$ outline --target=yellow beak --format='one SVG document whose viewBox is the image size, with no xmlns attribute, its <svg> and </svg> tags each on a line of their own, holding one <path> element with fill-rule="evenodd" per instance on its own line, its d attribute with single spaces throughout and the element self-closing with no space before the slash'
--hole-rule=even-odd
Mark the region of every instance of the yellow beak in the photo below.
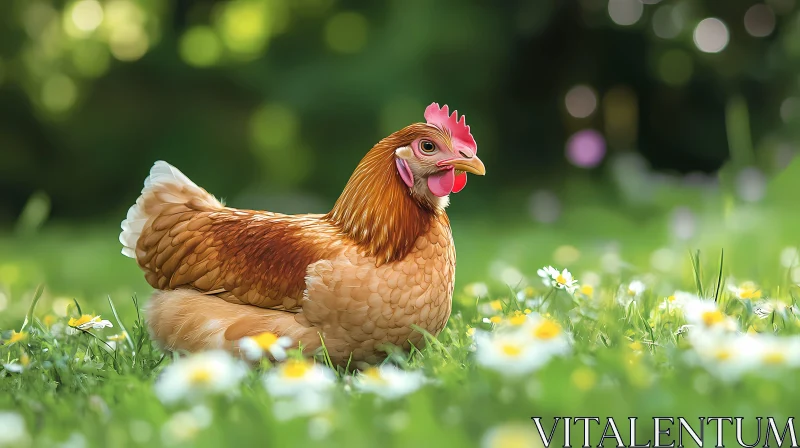
<svg viewBox="0 0 800 448">
<path fill-rule="evenodd" d="M 453 167 L 454 169 L 482 176 L 485 175 L 485 167 L 482 161 L 476 156 L 469 158 L 463 158 L 453 159 L 441 162 L 439 163 L 442 165 L 448 165 Z"/>
</svg>

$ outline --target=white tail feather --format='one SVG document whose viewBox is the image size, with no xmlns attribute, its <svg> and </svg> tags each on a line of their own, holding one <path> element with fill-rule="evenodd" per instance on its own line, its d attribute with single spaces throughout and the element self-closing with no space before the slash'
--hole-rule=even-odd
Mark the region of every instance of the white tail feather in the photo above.
<svg viewBox="0 0 800 448">
<path fill-rule="evenodd" d="M 152 168 L 149 175 L 145 180 L 141 195 L 136 202 L 128 211 L 126 218 L 121 224 L 122 231 L 119 238 L 123 246 L 122 254 L 131 258 L 136 258 L 136 246 L 141 234 L 151 217 L 158 215 L 164 206 L 168 204 L 183 204 L 194 200 L 211 209 L 223 208 L 222 204 L 210 194 L 193 182 L 179 170 L 173 166 L 163 161 L 157 161 Z"/>
</svg>

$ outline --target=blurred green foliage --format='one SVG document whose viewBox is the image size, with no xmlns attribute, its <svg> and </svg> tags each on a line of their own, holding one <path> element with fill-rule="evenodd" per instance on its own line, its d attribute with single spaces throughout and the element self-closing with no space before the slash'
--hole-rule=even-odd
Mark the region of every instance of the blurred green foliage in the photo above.
<svg viewBox="0 0 800 448">
<path fill-rule="evenodd" d="M 770 174 L 795 154 L 800 102 L 796 97 L 800 44 L 800 17 L 794 0 L 751 1 L 615 0 L 472 2 L 301 0 L 164 1 L 152 0 L 11 0 L 0 3 L 0 225 L 14 223 L 33 194 L 51 198 L 53 217 L 78 218 L 119 215 L 135 197 L 149 166 L 157 159 L 169 160 L 211 191 L 246 207 L 275 206 L 289 212 L 323 210 L 335 199 L 360 157 L 380 138 L 409 123 L 421 120 L 424 106 L 432 101 L 449 104 L 467 114 L 492 180 L 473 184 L 465 195 L 477 205 L 511 189 L 527 192 L 543 186 L 560 187 L 576 176 L 593 177 L 612 169 L 618 154 L 641 153 L 658 171 L 714 171 L 730 156 Z M 610 154 L 595 171 L 571 167 L 562 154 L 571 133 L 588 128 L 601 130 Z M 566 95 L 576 85 L 586 86 L 594 104 L 587 116 L 572 114 Z M 703 25 L 709 16 L 722 20 L 724 36 Z M 713 54 L 701 50 L 723 38 L 724 49 Z"/>
</svg>

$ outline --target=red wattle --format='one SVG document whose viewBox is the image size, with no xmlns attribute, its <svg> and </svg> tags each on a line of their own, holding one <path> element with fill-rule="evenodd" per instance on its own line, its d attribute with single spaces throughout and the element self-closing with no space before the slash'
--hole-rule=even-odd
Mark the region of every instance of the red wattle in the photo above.
<svg viewBox="0 0 800 448">
<path fill-rule="evenodd" d="M 467 173 L 464 172 L 459 174 L 455 176 L 455 182 L 452 191 L 453 193 L 457 193 L 461 191 L 465 186 L 467 182 Z"/>
</svg>

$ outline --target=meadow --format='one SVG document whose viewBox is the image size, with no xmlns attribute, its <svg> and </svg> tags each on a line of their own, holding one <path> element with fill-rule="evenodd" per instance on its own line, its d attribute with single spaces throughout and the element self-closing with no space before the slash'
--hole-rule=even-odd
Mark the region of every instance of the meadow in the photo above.
<svg viewBox="0 0 800 448">
<path fill-rule="evenodd" d="M 780 428 L 797 412 L 800 395 L 800 323 L 797 299 L 800 274 L 797 192 L 800 187 L 800 166 L 797 162 L 764 184 L 742 185 L 722 175 L 718 181 L 689 183 L 648 173 L 626 172 L 627 182 L 599 188 L 591 178 L 576 178 L 550 194 L 509 196 L 480 212 L 465 213 L 454 200 L 452 220 L 458 255 L 457 282 L 451 318 L 444 332 L 408 353 L 392 350 L 383 366 L 331 369 L 322 353 L 309 360 L 275 340 L 253 342 L 288 359 L 277 366 L 263 358 L 254 368 L 220 353 L 184 357 L 164 353 L 151 343 L 139 310 L 151 291 L 134 263 L 119 254 L 116 221 L 80 227 L 58 222 L 37 222 L 33 212 L 0 237 L 0 446 L 418 446 L 534 447 L 543 445 L 531 417 L 540 417 L 548 433 L 555 417 L 598 416 L 604 425 L 592 426 L 591 445 L 615 446 L 614 438 L 600 440 L 607 417 L 615 417 L 628 441 L 627 417 L 640 417 L 639 443 L 653 439 L 652 417 L 683 417 L 697 427 L 698 417 L 745 416 L 744 441 L 763 445 L 767 428 L 757 426 L 755 417 L 774 417 Z M 702 437 L 708 447 L 717 442 L 716 425 L 706 425 Z M 572 446 L 584 444 L 578 423 L 572 429 Z M 724 440 L 735 447 L 735 430 L 726 422 Z"/>
</svg>

